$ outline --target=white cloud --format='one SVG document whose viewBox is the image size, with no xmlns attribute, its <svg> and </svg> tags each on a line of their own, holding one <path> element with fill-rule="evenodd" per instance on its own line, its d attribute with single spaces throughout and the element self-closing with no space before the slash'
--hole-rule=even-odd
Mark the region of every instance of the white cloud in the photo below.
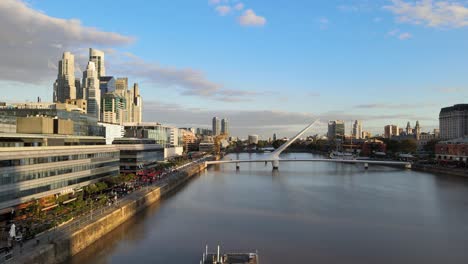
<svg viewBox="0 0 468 264">
<path fill-rule="evenodd" d="M 247 9 L 239 18 L 239 23 L 244 26 L 263 26 L 266 24 L 266 20 L 264 17 L 256 15 L 254 11 L 251 9 Z"/>
<path fill-rule="evenodd" d="M 406 32 L 402 32 L 398 29 L 394 29 L 396 30 L 392 30 L 387 33 L 387 36 L 394 38 L 396 38 L 400 40 L 408 40 L 412 38 L 413 37 L 411 33 Z"/>
<path fill-rule="evenodd" d="M 395 14 L 398 22 L 425 25 L 429 27 L 463 27 L 468 26 L 468 8 L 463 4 L 459 2 L 449 0 L 445 1 L 433 0 L 418 0 L 414 1 L 398 0 L 391 0 L 392 4 L 383 7 Z"/>
<path fill-rule="evenodd" d="M 412 38 L 412 34 L 406 32 L 401 34 L 397 37 L 401 40 L 407 40 Z"/>
<path fill-rule="evenodd" d="M 33 9 L 22 1 L 8 0 L 0 0 L 0 80 L 5 80 L 33 83 L 39 83 L 46 80 L 51 82 L 52 78 L 57 74 L 54 65 L 61 56 L 61 52 L 65 49 L 72 49 L 79 46 L 97 46 L 101 47 L 112 46 L 125 45 L 133 42 L 133 38 L 115 33 L 102 31 L 92 27 L 83 26 L 79 20 L 73 19 L 65 19 L 52 17 Z"/>
<path fill-rule="evenodd" d="M 221 100 L 225 102 L 231 102 L 250 101 L 254 96 L 260 93 L 236 89 L 229 89 L 219 83 L 208 80 L 204 73 L 201 71 L 189 68 L 183 68 L 181 69 L 172 67 L 162 66 L 156 63 L 148 62 L 130 53 L 126 52 L 124 53 L 117 53 L 112 56 L 112 60 L 107 60 L 112 68 L 114 73 L 118 75 L 131 76 L 147 82 L 171 89 L 177 89 L 182 95 L 191 96 L 196 96 L 216 100 Z"/>
<path fill-rule="evenodd" d="M 235 9 L 239 11 L 244 9 L 244 4 L 242 3 L 238 3 L 234 6 L 234 10 Z"/>
<path fill-rule="evenodd" d="M 226 5 L 220 5 L 222 6 L 217 6 L 215 9 L 219 15 L 224 16 L 230 13 L 231 11 L 231 7 Z"/>
<path fill-rule="evenodd" d="M 75 54 L 76 77 L 80 77 L 88 57 L 88 47 L 98 47 L 105 52 L 107 68 L 115 75 L 134 77 L 160 84 L 164 87 L 177 88 L 181 94 L 220 99 L 229 102 L 249 100 L 254 93 L 235 89 L 226 89 L 222 84 L 211 81 L 199 70 L 188 68 L 182 69 L 162 66 L 156 63 L 145 61 L 133 54 L 116 50 L 111 47 L 125 45 L 133 42 L 133 38 L 115 33 L 102 31 L 92 27 L 84 27 L 79 20 L 55 18 L 33 9 L 21 1 L 5 0 L 0 0 L 0 80 L 2 84 L 19 82 L 32 85 L 21 85 L 22 89 L 43 95 L 51 94 L 52 84 L 57 74 L 57 63 L 65 49 Z M 36 89 L 39 84 L 45 89 Z"/>
</svg>

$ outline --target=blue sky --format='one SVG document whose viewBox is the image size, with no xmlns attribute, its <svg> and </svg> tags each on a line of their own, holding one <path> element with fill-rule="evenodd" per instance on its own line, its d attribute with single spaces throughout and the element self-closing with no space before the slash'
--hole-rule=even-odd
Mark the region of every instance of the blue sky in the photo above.
<svg viewBox="0 0 468 264">
<path fill-rule="evenodd" d="M 366 0 L 288 1 L 242 0 L 90 1 L 31 0 L 26 2 L 5 0 L 0 4 L 0 38 L 5 44 L 0 44 L 0 53 L 8 58 L 0 62 L 0 83 L 3 90 L 0 100 L 12 101 L 33 100 L 40 95 L 44 101 L 51 100 L 52 86 L 57 72 L 54 68 L 63 51 L 69 50 L 77 55 L 77 62 L 83 68 L 87 48 L 94 47 L 106 50 L 107 75 L 129 76 L 131 82 L 139 82 L 145 101 L 145 120 L 185 126 L 208 126 L 212 115 L 229 117 L 234 134 L 243 137 L 250 133 L 257 133 L 267 137 L 274 132 L 287 137 L 310 120 L 320 117 L 323 122 L 314 132 L 324 132 L 326 122 L 330 119 L 363 119 L 364 128 L 375 133 L 382 133 L 384 124 L 405 125 L 408 120 L 414 124 L 418 118 L 426 131 L 438 126 L 438 114 L 441 107 L 468 102 L 468 1 L 406 0 Z"/>
</svg>

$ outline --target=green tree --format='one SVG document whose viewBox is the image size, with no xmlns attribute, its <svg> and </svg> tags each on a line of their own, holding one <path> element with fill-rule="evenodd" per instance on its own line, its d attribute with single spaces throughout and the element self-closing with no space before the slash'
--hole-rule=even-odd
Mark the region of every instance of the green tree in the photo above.
<svg viewBox="0 0 468 264">
<path fill-rule="evenodd" d="M 272 145 L 276 150 L 278 148 L 285 143 L 285 141 L 281 140 L 277 140 L 273 142 Z"/>
</svg>

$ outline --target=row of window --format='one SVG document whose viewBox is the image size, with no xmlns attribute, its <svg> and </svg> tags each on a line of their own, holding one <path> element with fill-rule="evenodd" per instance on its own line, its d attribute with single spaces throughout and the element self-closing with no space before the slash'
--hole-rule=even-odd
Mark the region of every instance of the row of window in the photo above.
<svg viewBox="0 0 468 264">
<path fill-rule="evenodd" d="M 88 170 L 92 170 L 105 167 L 119 167 L 119 161 L 113 161 L 109 162 L 95 164 L 91 164 L 75 165 L 63 167 L 45 169 L 41 170 L 26 171 L 22 172 L 6 173 L 0 174 L 0 181 L 1 185 L 11 184 L 26 181 L 44 178 L 71 173 L 73 173 Z"/>
<path fill-rule="evenodd" d="M 100 158 L 119 158 L 119 152 L 100 152 L 102 153 L 79 154 L 72 155 L 56 156 L 48 157 L 26 158 L 20 159 L 4 160 L 0 160 L 0 168 L 5 167 L 21 166 L 30 165 L 49 163 L 66 161 L 75 160 L 87 159 Z"/>
<path fill-rule="evenodd" d="M 0 193 L 0 202 L 3 202 L 15 199 L 45 192 L 69 186 L 88 181 L 96 179 L 104 178 L 112 176 L 118 176 L 118 170 L 109 172 L 89 176 L 80 178 L 58 181 L 52 183 L 39 186 L 31 188 L 24 190 L 11 190 L 5 191 Z"/>
</svg>

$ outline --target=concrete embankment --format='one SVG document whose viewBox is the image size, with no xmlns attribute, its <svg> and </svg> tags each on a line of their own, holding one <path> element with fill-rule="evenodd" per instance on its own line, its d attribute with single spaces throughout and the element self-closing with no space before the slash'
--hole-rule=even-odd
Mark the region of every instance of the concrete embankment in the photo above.
<svg viewBox="0 0 468 264">
<path fill-rule="evenodd" d="M 104 216 L 73 232 L 53 241 L 39 245 L 31 252 L 24 252 L 25 254 L 14 259 L 14 263 L 20 263 L 29 264 L 33 263 L 42 264 L 50 264 L 61 263 L 65 261 L 70 257 L 75 255 L 99 239 L 113 230 L 120 225 L 151 204 L 156 202 L 163 196 L 175 190 L 179 186 L 183 184 L 193 176 L 204 170 L 206 167 L 203 163 L 193 165 L 176 175 L 172 175 L 162 186 L 154 187 L 137 198 L 124 202 L 117 208 Z"/>
<path fill-rule="evenodd" d="M 413 164 L 412 167 L 413 170 L 426 172 L 438 174 L 463 177 L 468 177 L 468 170 L 439 167 L 421 165 Z"/>
</svg>

